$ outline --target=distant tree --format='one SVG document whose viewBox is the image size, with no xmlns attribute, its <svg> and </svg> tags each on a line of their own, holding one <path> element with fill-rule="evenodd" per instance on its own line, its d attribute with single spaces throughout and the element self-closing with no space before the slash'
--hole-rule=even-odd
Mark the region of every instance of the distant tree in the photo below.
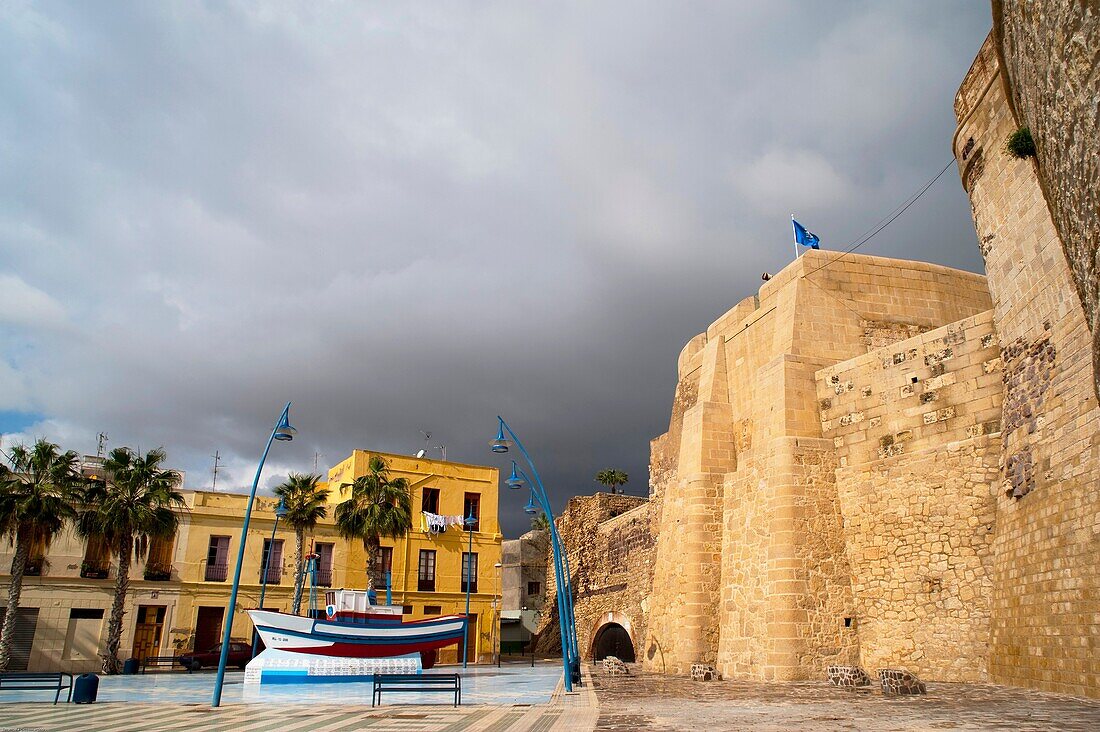
<svg viewBox="0 0 1100 732">
<path fill-rule="evenodd" d="M 105 481 L 90 484 L 86 492 L 85 510 L 80 514 L 77 527 L 81 537 L 100 536 L 106 540 L 118 562 L 114 595 L 108 624 L 106 647 L 102 656 L 102 669 L 104 674 L 117 674 L 122 670 L 118 654 L 122 632 L 125 600 L 129 587 L 129 572 L 132 559 L 145 556 L 151 538 L 170 538 L 175 535 L 179 522 L 177 510 L 186 506 L 183 497 L 176 489 L 182 481 L 181 473 L 162 467 L 167 455 L 161 447 L 142 455 L 126 447 L 112 449 L 104 463 Z"/>
<path fill-rule="evenodd" d="M 355 479 L 350 488 L 350 497 L 335 508 L 335 519 L 338 528 L 344 538 L 362 540 L 366 552 L 367 590 L 373 589 L 373 568 L 380 544 L 381 537 L 401 538 L 412 528 L 412 513 L 409 482 L 404 478 L 390 478 L 385 461 L 377 455 L 370 457 L 367 473 Z"/>
<path fill-rule="evenodd" d="M 40 438 L 31 448 L 17 444 L 10 452 L 11 470 L 0 464 L 0 533 L 6 534 L 16 547 L 12 564 L 7 607 L 0 637 L 0 670 L 6 669 L 10 661 L 13 637 L 21 596 L 22 585 L 30 551 L 33 546 L 48 547 L 55 535 L 68 523 L 74 520 L 83 481 L 76 467 L 77 455 L 74 451 L 62 452 L 57 445 Z"/>
<path fill-rule="evenodd" d="M 530 524 L 532 530 L 543 531 L 550 531 L 550 522 L 546 514 L 541 512 L 532 518 Z"/>
<path fill-rule="evenodd" d="M 625 485 L 628 481 L 628 477 L 627 473 L 616 469 L 605 469 L 596 474 L 596 481 L 610 488 L 610 493 L 615 494 L 618 486 Z"/>
<path fill-rule="evenodd" d="M 299 615 L 304 581 L 303 550 L 305 532 L 313 530 L 319 520 L 327 516 L 327 504 L 329 490 L 318 485 L 321 475 L 291 473 L 286 481 L 275 488 L 274 493 L 283 500 L 287 513 L 282 520 L 295 529 L 295 536 L 293 614 Z"/>
</svg>

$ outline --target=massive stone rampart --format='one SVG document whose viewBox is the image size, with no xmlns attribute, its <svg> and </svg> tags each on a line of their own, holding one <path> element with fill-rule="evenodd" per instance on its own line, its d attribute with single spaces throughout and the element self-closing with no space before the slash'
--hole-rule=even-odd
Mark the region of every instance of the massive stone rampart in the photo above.
<svg viewBox="0 0 1100 732">
<path fill-rule="evenodd" d="M 679 378 L 669 432 L 652 443 L 653 511 L 659 526 L 645 663 L 674 672 L 685 672 L 693 662 L 713 662 L 726 675 L 782 680 L 819 677 L 828 663 L 855 661 L 858 645 L 855 630 L 842 619 L 852 616 L 853 602 L 835 478 L 836 460 L 832 442 L 823 438 L 816 395 L 815 372 L 874 348 L 987 310 L 990 304 L 983 277 L 934 265 L 811 250 L 689 342 L 679 359 Z"/>
<path fill-rule="evenodd" d="M 1091 359 L 1092 340 L 1085 312 L 1033 159 L 1015 159 L 1004 150 L 1004 139 L 1021 125 L 1008 102 L 993 37 L 987 40 L 959 90 L 955 108 L 960 121 L 953 145 L 964 187 L 969 195 L 994 305 L 994 321 L 1003 362 L 1002 429 L 999 449 L 1002 486 L 998 492 L 992 583 L 990 673 L 992 680 L 1054 691 L 1100 696 L 1100 562 L 1100 424 Z M 1084 167 L 1095 161 L 1096 149 L 1076 161 Z"/>
<path fill-rule="evenodd" d="M 838 465 L 836 475 L 855 610 L 846 620 L 857 634 L 863 668 L 903 667 L 926 679 L 949 681 L 987 681 L 990 604 L 996 496 L 1000 485 L 1001 361 L 991 310 L 818 371 L 817 385 L 823 432 L 832 442 Z"/>
<path fill-rule="evenodd" d="M 1019 123 L 1028 126 L 1036 143 L 1038 180 L 1043 190 L 1092 333 L 1094 385 L 1100 395 L 1100 154 L 1100 36 L 1100 2 L 1095 0 L 993 0 L 994 39 L 997 44 L 1008 99 Z"/>
</svg>

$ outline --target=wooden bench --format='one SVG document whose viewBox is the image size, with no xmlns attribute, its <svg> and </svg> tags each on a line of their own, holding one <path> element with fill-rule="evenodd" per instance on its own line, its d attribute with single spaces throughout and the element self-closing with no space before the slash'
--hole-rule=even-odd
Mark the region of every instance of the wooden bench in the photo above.
<svg viewBox="0 0 1100 732">
<path fill-rule="evenodd" d="M 174 656 L 148 656 L 142 661 L 141 672 L 143 675 L 148 667 L 159 668 L 169 668 L 170 670 L 177 665 L 182 669 L 186 669 L 188 673 L 192 673 L 192 666 L 184 663 L 180 657 Z"/>
<path fill-rule="evenodd" d="M 56 690 L 54 705 L 58 703 L 60 691 L 68 688 L 68 697 L 67 701 L 71 702 L 72 694 L 73 677 L 70 673 L 58 672 L 5 672 L 0 674 L 0 691 L 11 690 L 35 690 L 39 689 Z M 67 683 L 64 682 L 67 677 Z"/>
<path fill-rule="evenodd" d="M 455 707 L 461 704 L 461 678 L 460 674 L 424 673 L 422 674 L 374 674 L 374 680 L 372 698 L 372 707 L 381 704 L 382 692 L 442 692 L 453 693 Z"/>
</svg>

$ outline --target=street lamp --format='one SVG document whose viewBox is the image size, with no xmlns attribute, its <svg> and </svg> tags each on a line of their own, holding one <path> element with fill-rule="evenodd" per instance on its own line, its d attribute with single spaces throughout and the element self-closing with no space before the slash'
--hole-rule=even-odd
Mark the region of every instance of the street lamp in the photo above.
<svg viewBox="0 0 1100 732">
<path fill-rule="evenodd" d="M 469 515 L 464 518 L 464 524 L 467 529 L 469 536 L 469 548 L 466 557 L 465 563 L 466 607 L 465 611 L 466 625 L 463 641 L 463 669 L 467 668 L 468 650 L 467 646 L 469 637 L 470 607 L 470 600 L 472 580 L 471 572 L 472 556 L 472 544 L 473 526 L 477 522 L 477 518 L 473 514 L 473 509 L 471 505 Z"/>
<path fill-rule="evenodd" d="M 291 441 L 297 431 L 289 424 L 289 410 L 292 403 L 288 402 L 284 408 L 267 442 L 259 463 L 250 492 L 242 528 L 230 597 L 223 623 L 224 627 L 218 669 L 213 691 L 212 708 L 220 706 L 233 622 L 251 513 L 261 473 L 273 441 Z"/>
<path fill-rule="evenodd" d="M 274 511 L 275 518 L 271 538 L 268 543 L 263 562 L 261 590 L 259 602 L 259 608 L 264 610 L 264 604 L 268 579 L 269 564 L 271 556 L 273 552 L 275 537 L 280 519 L 284 518 L 288 512 L 285 504 L 285 500 L 281 497 Z M 252 656 L 255 657 L 259 639 L 258 632 L 254 630 L 252 649 Z"/>
<path fill-rule="evenodd" d="M 493 645 L 497 658 L 497 665 L 499 669 L 501 665 L 502 629 L 503 589 L 503 562 L 498 562 L 493 566 L 499 570 L 498 596 L 493 601 L 493 608 L 496 612 L 495 623 L 493 627 L 496 637 L 496 641 Z"/>
<path fill-rule="evenodd" d="M 489 443 L 491 451 L 498 454 L 507 453 L 513 444 L 520 450 L 534 477 L 532 482 L 513 460 L 511 476 L 504 482 L 512 489 L 520 489 L 525 483 L 531 486 L 531 495 L 525 510 L 528 514 L 537 512 L 536 501 L 546 515 L 550 525 L 550 535 L 553 554 L 562 648 L 565 690 L 571 693 L 574 673 L 579 674 L 579 657 L 572 603 L 572 595 L 568 570 L 568 559 L 564 552 L 561 540 L 558 534 L 548 497 L 537 470 L 527 451 L 518 437 L 502 418 L 498 416 L 498 435 Z"/>
</svg>

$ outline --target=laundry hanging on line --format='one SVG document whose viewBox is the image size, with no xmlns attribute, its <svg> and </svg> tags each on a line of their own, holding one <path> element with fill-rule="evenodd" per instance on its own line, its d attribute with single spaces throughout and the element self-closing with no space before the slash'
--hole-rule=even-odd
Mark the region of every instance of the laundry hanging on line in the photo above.
<svg viewBox="0 0 1100 732">
<path fill-rule="evenodd" d="M 422 530 L 426 532 L 437 533 L 444 533 L 449 526 L 457 526 L 461 529 L 464 525 L 464 520 L 462 515 L 441 515 L 426 511 L 422 511 Z"/>
</svg>

